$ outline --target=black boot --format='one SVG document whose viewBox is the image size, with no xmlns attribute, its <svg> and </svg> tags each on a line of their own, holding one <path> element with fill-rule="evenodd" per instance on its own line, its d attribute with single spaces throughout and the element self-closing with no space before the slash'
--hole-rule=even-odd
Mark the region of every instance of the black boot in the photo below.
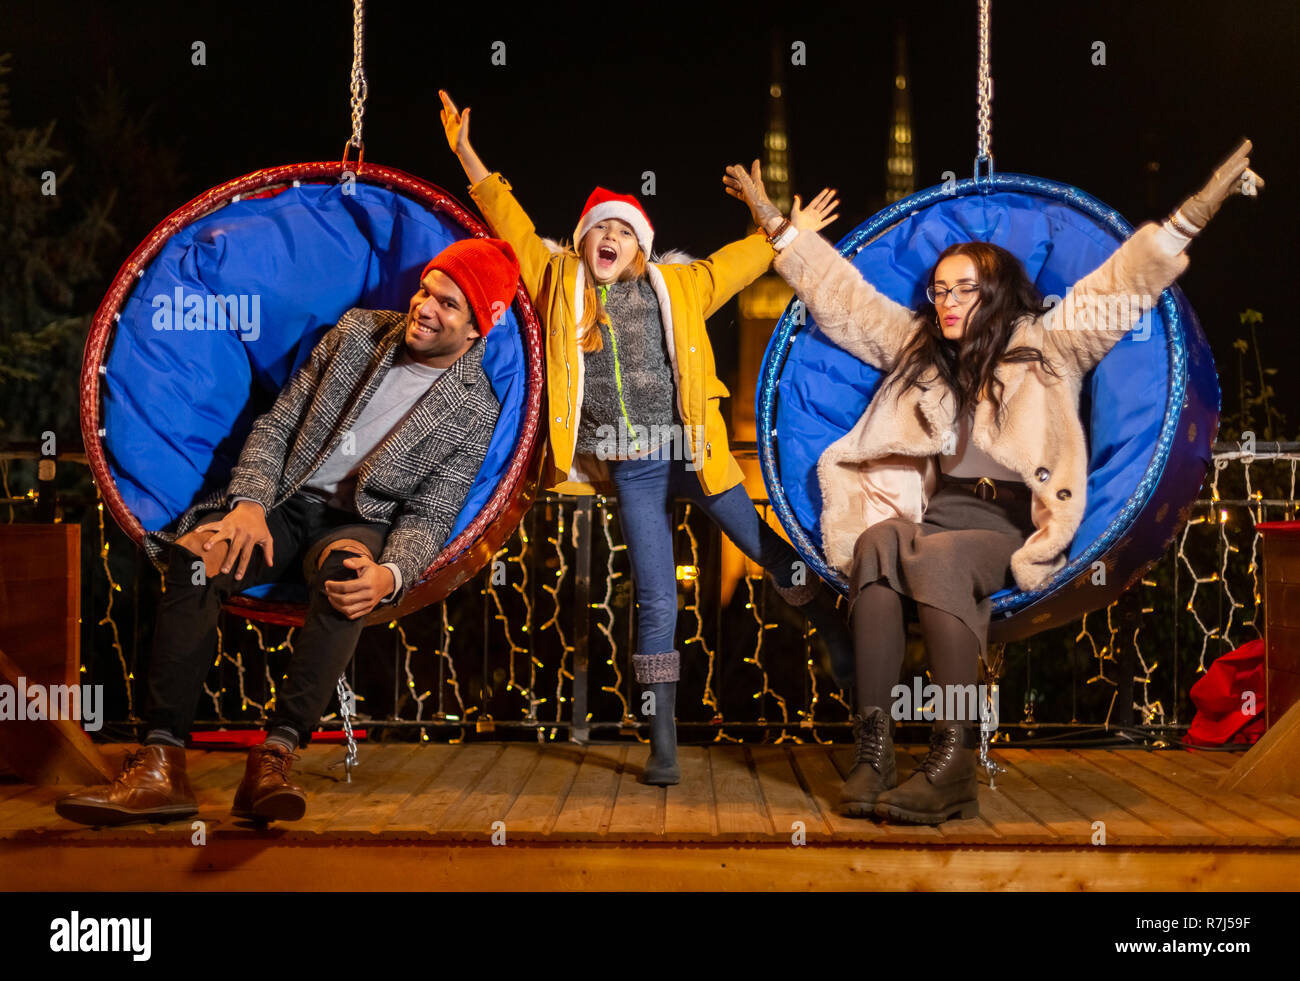
<svg viewBox="0 0 1300 981">
<path fill-rule="evenodd" d="M 642 783 L 658 786 L 674 785 L 680 782 L 680 770 L 677 759 L 677 745 L 675 723 L 675 705 L 677 684 L 680 674 L 680 660 L 676 650 L 656 655 L 633 655 L 635 677 L 644 686 L 639 710 L 651 720 L 651 754 L 640 779 Z M 647 699 L 647 692 L 653 697 Z"/>
<path fill-rule="evenodd" d="M 974 748 L 977 744 L 978 731 L 974 726 L 949 722 L 939 723 L 931 737 L 929 752 L 916 773 L 904 784 L 879 796 L 874 811 L 877 816 L 896 821 L 936 825 L 956 815 L 963 819 L 977 817 L 979 810 Z"/>
<path fill-rule="evenodd" d="M 841 809 L 847 816 L 870 817 L 880 794 L 897 786 L 897 774 L 891 729 L 893 721 L 883 709 L 870 707 L 852 719 L 856 744 L 855 765 L 844 781 L 840 798 Z"/>
</svg>

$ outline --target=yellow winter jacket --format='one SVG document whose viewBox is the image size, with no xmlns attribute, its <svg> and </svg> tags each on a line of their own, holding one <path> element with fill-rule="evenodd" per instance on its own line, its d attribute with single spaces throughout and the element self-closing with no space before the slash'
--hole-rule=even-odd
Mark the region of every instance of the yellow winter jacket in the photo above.
<svg viewBox="0 0 1300 981">
<path fill-rule="evenodd" d="M 718 494 L 742 482 L 743 473 L 729 451 L 726 428 L 718 402 L 730 393 L 718 378 L 704 321 L 744 287 L 768 270 L 775 253 L 764 235 L 757 232 L 715 251 L 708 259 L 682 264 L 647 264 L 647 275 L 657 295 L 675 382 L 678 409 L 686 428 L 686 441 L 690 448 L 689 467 L 695 469 L 707 494 Z M 522 279 L 541 318 L 545 340 L 549 437 L 548 470 L 542 475 L 548 489 L 565 494 L 590 494 L 611 489 L 603 461 L 574 451 L 583 396 L 583 356 L 578 343 L 577 290 L 581 259 L 571 254 L 553 251 L 537 234 L 533 224 L 511 192 L 511 184 L 494 172 L 470 188 L 471 196 L 496 236 L 510 243 L 520 262 Z"/>
</svg>

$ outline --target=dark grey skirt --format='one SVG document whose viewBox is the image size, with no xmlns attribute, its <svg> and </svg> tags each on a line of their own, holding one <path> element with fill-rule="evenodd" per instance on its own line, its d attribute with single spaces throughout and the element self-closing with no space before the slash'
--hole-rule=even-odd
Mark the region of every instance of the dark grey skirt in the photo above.
<svg viewBox="0 0 1300 981">
<path fill-rule="evenodd" d="M 883 578 L 899 593 L 960 618 L 979 639 L 981 657 L 985 657 L 991 610 L 990 596 L 1006 587 L 1015 587 L 1010 571 L 1010 559 L 1034 530 L 1031 518 L 1032 495 L 1028 487 L 1020 482 L 995 481 L 996 497 L 978 497 L 972 485 L 941 477 L 941 486 L 930 499 L 921 523 L 895 518 L 879 522 L 864 530 L 855 544 L 849 610 L 864 587 Z"/>
</svg>

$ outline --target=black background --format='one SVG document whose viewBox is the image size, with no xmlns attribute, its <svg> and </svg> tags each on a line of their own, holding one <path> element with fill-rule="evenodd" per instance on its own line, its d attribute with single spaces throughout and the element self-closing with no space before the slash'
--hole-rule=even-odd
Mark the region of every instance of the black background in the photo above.
<svg viewBox="0 0 1300 981">
<path fill-rule="evenodd" d="M 720 191 L 723 166 L 761 154 L 774 37 L 787 57 L 785 88 L 796 191 L 808 197 L 825 184 L 840 189 L 843 217 L 828 231 L 838 239 L 877 210 L 883 195 L 896 24 L 907 37 L 918 189 L 971 171 L 976 141 L 976 3 L 733 4 L 409 4 L 372 0 L 366 15 L 366 159 L 414 172 L 466 200 L 464 177 L 440 130 L 437 88 L 473 108 L 472 136 L 487 166 L 507 173 L 542 234 L 567 238 L 592 185 L 639 192 L 643 170 L 655 171 L 658 195 L 646 201 L 659 249 L 680 248 L 701 256 L 743 233 L 747 213 Z M 1296 247 L 1297 5 L 1291 0 L 1250 3 L 1095 0 L 1047 4 L 1001 1 L 993 6 L 993 149 L 997 170 L 1035 174 L 1078 186 L 1116 208 L 1134 223 L 1163 215 L 1197 188 L 1243 135 L 1256 142 L 1252 164 L 1269 185 L 1258 201 L 1231 200 L 1193 250 L 1182 282 L 1221 360 L 1230 356 L 1241 309 L 1264 313 L 1261 341 L 1268 362 L 1286 364 L 1296 303 L 1291 294 Z M 311 159 L 336 159 L 350 133 L 351 4 L 338 0 L 317 4 L 158 2 L 88 4 L 51 0 L 7 6 L 0 49 L 13 52 L 12 99 L 16 125 L 42 125 L 53 117 L 82 174 L 106 162 L 78 158 L 70 131 L 112 74 L 141 130 L 122 151 L 177 198 L 118 209 L 121 259 L 170 210 L 212 185 L 262 167 Z M 735 372 L 730 332 L 713 324 L 723 378 Z M 1282 384 L 1288 435 L 1300 427 L 1296 388 Z M 788 65 L 791 41 L 806 43 L 806 66 Z M 493 41 L 506 43 L 506 66 L 491 65 Z M 194 41 L 206 44 L 206 66 L 190 63 Z M 1095 41 L 1106 43 L 1106 65 L 1092 65 Z"/>
</svg>

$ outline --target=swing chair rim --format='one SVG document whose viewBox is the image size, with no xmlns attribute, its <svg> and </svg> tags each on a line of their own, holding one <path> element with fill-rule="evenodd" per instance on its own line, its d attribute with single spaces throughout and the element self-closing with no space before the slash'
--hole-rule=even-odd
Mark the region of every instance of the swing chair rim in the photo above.
<svg viewBox="0 0 1300 981">
<path fill-rule="evenodd" d="M 337 160 L 301 162 L 260 169 L 227 181 L 199 194 L 161 220 L 120 266 L 93 317 L 83 350 L 80 384 L 80 423 L 88 464 L 102 502 L 119 526 L 140 547 L 145 530 L 123 500 L 108 465 L 102 438 L 101 369 L 122 308 L 147 268 L 178 231 L 249 194 L 285 185 L 336 181 L 348 174 L 358 181 L 403 194 L 430 210 L 447 215 L 474 237 L 490 237 L 490 231 L 472 211 L 444 189 L 400 169 L 358 161 L 354 172 Z M 366 623 L 392 620 L 438 600 L 438 590 L 450 591 L 477 573 L 513 532 L 535 496 L 543 459 L 539 423 L 544 374 L 540 321 L 521 281 L 515 296 L 525 351 L 527 382 L 520 433 L 509 464 L 489 498 L 468 526 L 444 547 L 397 607 L 373 612 Z M 302 624 L 302 605 L 235 595 L 226 608 L 248 618 L 281 625 Z"/>
<path fill-rule="evenodd" d="M 996 627 L 1006 634 L 1010 623 L 1070 582 L 1088 576 L 1093 562 L 1116 546 L 1150 501 L 1152 492 L 1165 475 L 1188 392 L 1188 345 L 1192 340 L 1179 310 L 1179 301 L 1191 308 L 1175 285 L 1164 290 L 1157 303 L 1166 326 L 1169 390 L 1152 456 L 1129 497 L 1109 524 L 1077 558 L 1068 562 L 1037 590 L 1015 591 L 993 601 L 991 635 Z M 850 261 L 865 247 L 915 213 L 946 199 L 1003 192 L 1029 193 L 1059 201 L 1101 223 L 1122 242 L 1133 234 L 1133 226 L 1115 209 L 1073 185 L 1025 174 L 1001 172 L 925 188 L 884 208 L 856 228 L 836 245 L 837 251 Z M 770 501 L 792 542 L 820 575 L 845 594 L 849 583 L 837 569 L 830 568 L 819 545 L 797 519 L 777 475 L 775 410 L 779 380 L 799 326 L 796 321 L 798 298 L 793 298 L 777 322 L 761 368 L 757 410 L 760 465 Z M 1213 403 L 1214 425 L 1196 441 L 1207 461 L 1218 412 L 1217 377 Z M 1043 623 L 1051 614 L 1039 613 L 1031 619 Z"/>
</svg>

